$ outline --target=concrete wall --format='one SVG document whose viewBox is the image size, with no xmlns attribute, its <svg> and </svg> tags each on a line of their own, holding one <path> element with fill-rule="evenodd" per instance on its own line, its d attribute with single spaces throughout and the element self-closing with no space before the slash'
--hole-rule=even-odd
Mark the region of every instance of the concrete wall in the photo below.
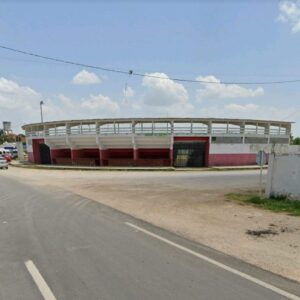
<svg viewBox="0 0 300 300">
<path fill-rule="evenodd" d="M 300 153 L 300 145 L 290 145 L 289 148 L 289 153 Z"/>
<path fill-rule="evenodd" d="M 267 196 L 276 195 L 274 196 L 284 195 L 288 196 L 292 198 L 300 200 L 300 154 L 281 154 L 277 155 L 271 154 L 270 156 L 268 173 L 267 177 L 266 194 Z"/>
<path fill-rule="evenodd" d="M 242 144 L 238 143 L 230 144 L 221 144 L 213 143 L 210 144 L 209 157 L 209 166 L 233 166 L 252 165 L 256 165 L 256 155 L 258 151 L 263 150 L 268 154 L 272 152 L 279 154 L 286 153 L 290 152 L 289 145 L 283 144 L 278 144 L 274 145 L 270 144 Z M 268 155 L 267 158 L 268 161 Z"/>
<path fill-rule="evenodd" d="M 280 153 L 288 153 L 289 151 L 289 145 L 281 144 L 272 145 L 270 144 L 218 144 L 212 143 L 210 146 L 210 154 L 251 154 L 249 153 L 255 154 L 259 151 L 262 150 L 266 152 L 267 153 L 275 152 L 279 154 Z"/>
</svg>

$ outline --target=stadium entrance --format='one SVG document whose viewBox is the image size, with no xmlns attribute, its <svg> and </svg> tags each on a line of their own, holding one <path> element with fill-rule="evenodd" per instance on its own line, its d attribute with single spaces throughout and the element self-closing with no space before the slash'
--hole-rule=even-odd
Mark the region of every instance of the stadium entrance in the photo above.
<svg viewBox="0 0 300 300">
<path fill-rule="evenodd" d="M 205 156 L 206 142 L 175 142 L 173 148 L 174 153 L 173 164 L 176 167 L 203 167 L 205 164 Z"/>
</svg>

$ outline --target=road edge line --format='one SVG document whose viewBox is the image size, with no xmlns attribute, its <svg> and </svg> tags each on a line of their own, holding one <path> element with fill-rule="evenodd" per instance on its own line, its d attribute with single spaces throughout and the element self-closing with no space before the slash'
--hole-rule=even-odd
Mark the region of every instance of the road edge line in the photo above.
<svg viewBox="0 0 300 300">
<path fill-rule="evenodd" d="M 148 235 L 159 240 L 177 248 L 192 255 L 197 257 L 218 267 L 250 281 L 257 284 L 278 294 L 292 300 L 300 300 L 300 297 L 279 288 L 263 281 L 252 276 L 237 270 L 204 255 L 183 246 L 149 231 L 140 227 L 129 222 L 125 222 L 126 225 L 131 227 Z"/>
</svg>

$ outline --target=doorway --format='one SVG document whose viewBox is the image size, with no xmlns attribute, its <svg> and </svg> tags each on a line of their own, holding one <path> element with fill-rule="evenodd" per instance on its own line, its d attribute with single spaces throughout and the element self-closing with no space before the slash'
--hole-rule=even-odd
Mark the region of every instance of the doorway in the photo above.
<svg viewBox="0 0 300 300">
<path fill-rule="evenodd" d="M 41 143 L 43 144 L 39 144 L 40 155 L 41 163 L 42 164 L 51 164 L 51 160 L 50 149 L 48 145 Z"/>
<path fill-rule="evenodd" d="M 174 153 L 173 160 L 173 165 L 176 167 L 203 167 L 205 164 L 205 156 L 206 142 L 175 142 L 173 148 Z"/>
</svg>

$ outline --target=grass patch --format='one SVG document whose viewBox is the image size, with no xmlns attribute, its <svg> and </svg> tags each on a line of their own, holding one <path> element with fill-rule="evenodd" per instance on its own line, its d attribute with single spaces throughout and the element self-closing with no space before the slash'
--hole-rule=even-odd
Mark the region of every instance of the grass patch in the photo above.
<svg viewBox="0 0 300 300">
<path fill-rule="evenodd" d="M 250 204 L 266 209 L 271 210 L 275 212 L 284 212 L 294 216 L 300 216 L 300 201 L 298 201 L 290 200 L 285 197 L 264 198 L 260 199 L 260 198 L 257 194 L 251 193 L 231 193 L 226 195 L 227 199 L 242 202 L 240 203 Z"/>
</svg>

